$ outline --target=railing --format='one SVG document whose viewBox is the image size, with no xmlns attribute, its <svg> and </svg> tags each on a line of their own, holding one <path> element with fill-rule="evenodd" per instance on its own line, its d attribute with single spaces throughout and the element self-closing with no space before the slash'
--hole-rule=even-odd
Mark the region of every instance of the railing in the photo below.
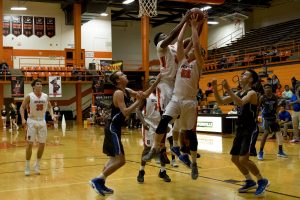
<svg viewBox="0 0 300 200">
<path fill-rule="evenodd" d="M 230 34 L 226 36 L 225 36 L 216 42 L 212 44 L 208 45 L 208 49 L 210 50 L 212 49 L 216 49 L 221 47 L 226 44 L 227 44 L 240 37 L 243 35 L 244 35 L 244 30 L 245 29 L 241 28 L 237 30 L 236 30 Z"/>
<path fill-rule="evenodd" d="M 28 57 L 24 58 L 20 57 L 18 63 L 19 61 L 19 68 L 26 67 L 31 66 L 29 67 L 38 66 L 53 66 L 64 67 L 65 65 L 65 59 L 60 57 L 52 57 L 46 58 Z"/>
</svg>

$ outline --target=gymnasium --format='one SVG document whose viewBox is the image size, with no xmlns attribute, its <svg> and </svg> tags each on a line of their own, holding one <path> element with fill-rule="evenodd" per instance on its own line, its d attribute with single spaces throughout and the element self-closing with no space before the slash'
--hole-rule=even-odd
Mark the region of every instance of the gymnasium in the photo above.
<svg viewBox="0 0 300 200">
<path fill-rule="evenodd" d="M 246 69 L 253 69 L 259 76 L 261 84 L 271 84 L 274 95 L 278 98 L 278 109 L 284 109 L 294 117 L 295 111 L 290 103 L 292 98 L 284 95 L 288 92 L 294 93 L 300 81 L 300 0 L 0 0 L 0 35 L 4 35 L 0 40 L 0 106 L 2 114 L 0 133 L 0 200 L 20 199 L 55 200 L 70 199 L 74 200 L 95 199 L 163 199 L 167 200 L 200 199 L 210 200 L 257 199 L 279 200 L 300 199 L 300 182 L 296 181 L 300 166 L 299 125 L 294 126 L 294 120 L 285 130 L 282 126 L 283 147 L 287 157 L 278 156 L 277 143 L 274 135 L 269 134 L 264 150 L 264 158 L 250 157 L 264 176 L 271 182 L 262 196 L 256 197 L 253 190 L 240 194 L 238 190 L 244 183 L 245 179 L 231 161 L 230 150 L 236 134 L 236 121 L 238 117 L 235 104 L 218 105 L 210 83 L 215 79 L 220 83 L 225 79 L 234 91 L 238 91 L 240 76 Z M 180 23 L 182 17 L 192 8 L 198 8 L 207 13 L 207 17 L 204 21 L 199 40 L 204 59 L 197 98 L 198 102 L 198 113 L 196 126 L 199 158 L 197 159 L 199 176 L 195 181 L 191 179 L 191 170 L 176 159 L 177 167 L 167 163 L 166 168 L 171 181 L 166 183 L 158 175 L 160 165 L 154 159 L 145 166 L 145 180 L 142 185 L 137 181 L 143 149 L 142 124 L 133 111 L 122 129 L 122 141 L 126 157 L 126 164 L 108 178 L 107 182 L 114 190 L 113 194 L 99 195 L 89 186 L 89 181 L 103 169 L 108 158 L 102 151 L 105 134 L 105 124 L 111 113 L 114 88 L 108 77 L 116 71 L 122 71 L 128 78 L 128 88 L 138 91 L 147 89 L 149 80 L 154 78 L 160 73 L 160 64 L 154 43 L 154 36 L 159 32 L 170 34 L 176 25 Z M 52 105 L 58 107 L 57 122 L 48 111 L 45 117 L 48 132 L 44 155 L 40 162 L 40 175 L 34 174 L 24 175 L 26 145 L 26 128 L 22 126 L 20 108 L 24 99 L 32 90 L 31 82 L 36 79 L 42 79 L 42 91 L 47 94 Z M 263 130 L 263 116 L 259 113 L 258 124 L 260 132 L 256 144 L 256 150 L 259 151 Z M 36 158 L 38 144 L 36 140 L 33 144 L 32 166 Z M 223 95 L 229 95 L 219 83 L 217 92 Z M 167 156 L 171 159 L 171 151 L 167 142 Z M 16 114 L 16 126 L 11 115 L 14 110 Z M 190 29 L 186 35 L 191 36 Z"/>
</svg>

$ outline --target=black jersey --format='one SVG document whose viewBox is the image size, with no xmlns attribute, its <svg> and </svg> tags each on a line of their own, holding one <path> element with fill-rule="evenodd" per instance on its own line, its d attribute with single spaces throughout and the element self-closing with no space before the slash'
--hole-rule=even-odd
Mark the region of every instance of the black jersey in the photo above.
<svg viewBox="0 0 300 200">
<path fill-rule="evenodd" d="M 119 108 L 115 107 L 113 102 L 112 101 L 111 110 L 111 125 L 119 131 L 117 132 L 121 131 L 121 127 L 124 123 L 126 119 L 126 118 L 120 110 Z M 126 90 L 125 89 L 126 96 L 124 93 L 124 100 L 126 107 L 129 107 L 131 103 L 130 98 L 129 92 Z"/>
<path fill-rule="evenodd" d="M 273 93 L 271 97 L 267 97 L 266 95 L 263 95 L 261 101 L 262 114 L 263 119 L 270 120 L 276 120 L 277 116 L 277 110 L 278 100 L 277 98 Z"/>
<path fill-rule="evenodd" d="M 59 115 L 60 111 L 60 108 L 58 106 L 54 106 L 53 108 L 53 112 L 55 115 Z"/>
<path fill-rule="evenodd" d="M 4 109 L 1 110 L 1 115 L 2 117 L 6 117 L 7 113 L 8 112 Z"/>
<path fill-rule="evenodd" d="M 15 119 L 17 114 L 16 111 L 17 110 L 11 109 L 10 112 L 10 117 L 13 119 Z"/>
<path fill-rule="evenodd" d="M 238 116 L 237 125 L 240 126 L 248 126 L 246 127 L 252 126 L 250 127 L 254 126 L 255 128 L 256 124 L 256 121 L 257 105 L 252 104 L 248 103 L 242 106 L 237 106 L 237 112 Z M 240 92 L 237 93 L 237 96 L 241 98 L 241 99 L 248 94 L 249 91 L 251 91 L 251 89 L 242 93 Z"/>
</svg>

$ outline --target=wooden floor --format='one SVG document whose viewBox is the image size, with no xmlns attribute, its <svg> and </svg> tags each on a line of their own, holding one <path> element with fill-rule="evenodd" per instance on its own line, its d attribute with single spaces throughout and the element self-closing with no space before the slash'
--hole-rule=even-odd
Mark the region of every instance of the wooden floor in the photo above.
<svg viewBox="0 0 300 200">
<path fill-rule="evenodd" d="M 298 178 L 300 174 L 300 144 L 290 144 L 286 142 L 284 147 L 290 158 L 284 159 L 276 158 L 277 148 L 275 141 L 267 141 L 264 161 L 257 161 L 257 158 L 252 158 L 262 171 L 263 176 L 269 178 L 271 184 L 264 196 L 259 198 L 255 197 L 253 193 L 240 194 L 236 191 L 242 183 L 243 177 L 231 162 L 229 153 L 233 137 L 208 134 L 198 134 L 199 148 L 202 157 L 198 160 L 200 176 L 197 180 L 191 180 L 189 169 L 180 164 L 177 169 L 167 165 L 168 173 L 172 180 L 169 184 L 164 182 L 158 177 L 159 166 L 154 161 L 144 168 L 146 172 L 144 184 L 138 184 L 136 180 L 140 164 L 140 155 L 142 151 L 142 142 L 139 130 L 132 131 L 124 129 L 122 139 L 126 156 L 126 165 L 107 179 L 107 185 L 115 190 L 114 194 L 103 197 L 96 194 L 88 184 L 89 180 L 100 173 L 107 158 L 102 152 L 103 128 L 98 126 L 79 127 L 68 121 L 66 135 L 62 137 L 62 131 L 49 128 L 48 140 L 41 166 L 41 175 L 24 176 L 24 163 L 25 151 L 24 132 L 21 130 L 12 134 L 8 131 L 0 130 L 1 139 L 0 150 L 0 200 L 33 200 L 48 200 L 107 199 L 111 200 L 116 199 L 132 200 L 147 199 L 181 200 L 196 199 L 205 199 L 209 200 L 234 199 L 300 199 L 300 182 Z M 60 144 L 55 144 L 53 136 L 60 136 Z M 36 151 L 36 146 L 33 152 L 32 166 L 35 159 Z"/>
</svg>

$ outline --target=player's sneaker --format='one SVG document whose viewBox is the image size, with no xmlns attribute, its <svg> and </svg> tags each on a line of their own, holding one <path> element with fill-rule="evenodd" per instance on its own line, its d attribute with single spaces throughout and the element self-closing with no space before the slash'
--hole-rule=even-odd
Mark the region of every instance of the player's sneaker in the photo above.
<svg viewBox="0 0 300 200">
<path fill-rule="evenodd" d="M 257 156 L 258 160 L 263 160 L 264 158 L 264 152 L 263 151 L 259 151 L 258 155 Z"/>
<path fill-rule="evenodd" d="M 172 153 L 173 154 L 178 157 L 181 155 L 180 151 L 180 147 L 171 147 L 170 149 Z"/>
<path fill-rule="evenodd" d="M 197 179 L 199 175 L 198 170 L 197 163 L 192 163 L 190 167 L 191 167 L 191 176 L 193 180 L 196 180 Z"/>
<path fill-rule="evenodd" d="M 255 193 L 256 196 L 259 196 L 263 194 L 268 186 L 270 185 L 270 181 L 269 183 L 268 179 L 264 179 L 266 178 L 258 180 L 258 185 L 257 189 Z"/>
<path fill-rule="evenodd" d="M 144 178 L 145 172 L 144 170 L 139 170 L 138 177 L 137 175 L 137 180 L 139 183 L 143 183 L 144 182 Z"/>
<path fill-rule="evenodd" d="M 189 158 L 188 154 L 181 154 L 179 157 L 179 159 L 183 164 L 189 168 L 190 168 L 191 162 Z"/>
<path fill-rule="evenodd" d="M 174 158 L 171 162 L 171 166 L 174 167 L 178 167 L 178 164 L 177 164 L 175 159 Z"/>
<path fill-rule="evenodd" d="M 289 142 L 291 143 L 295 143 L 299 142 L 299 139 L 294 139 Z"/>
<path fill-rule="evenodd" d="M 40 175 L 40 167 L 39 163 L 35 163 L 34 167 L 35 173 L 36 175 Z"/>
<path fill-rule="evenodd" d="M 25 176 L 30 176 L 30 168 L 31 167 L 27 166 L 25 168 Z"/>
<path fill-rule="evenodd" d="M 105 182 L 104 179 L 96 178 L 95 178 L 91 180 L 90 179 L 89 183 L 96 192 L 97 194 L 105 196 L 105 185 L 104 187 Z"/>
<path fill-rule="evenodd" d="M 166 182 L 171 182 L 171 180 L 169 176 L 167 175 L 166 171 L 161 171 L 160 169 L 159 176 L 161 178 Z"/>
<path fill-rule="evenodd" d="M 288 157 L 287 154 L 285 154 L 283 150 L 279 151 L 278 152 L 277 157 L 287 158 Z"/>
<path fill-rule="evenodd" d="M 153 158 L 157 156 L 158 152 L 159 151 L 154 148 L 150 148 L 152 149 L 147 153 L 149 154 L 144 155 L 142 158 L 142 160 L 146 162 L 151 160 Z"/>
<path fill-rule="evenodd" d="M 238 190 L 239 193 L 244 193 L 248 191 L 249 190 L 253 189 L 257 187 L 256 184 L 257 183 L 253 180 L 246 180 L 245 183 L 245 185 L 244 185 L 240 188 Z"/>
</svg>

